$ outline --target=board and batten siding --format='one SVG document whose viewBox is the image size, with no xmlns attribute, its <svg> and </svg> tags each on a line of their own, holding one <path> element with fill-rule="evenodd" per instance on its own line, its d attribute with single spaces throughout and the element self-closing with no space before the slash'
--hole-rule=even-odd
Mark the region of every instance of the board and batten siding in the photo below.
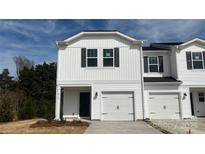
<svg viewBox="0 0 205 154">
<path fill-rule="evenodd" d="M 70 44 L 67 48 L 63 50 L 59 50 L 58 56 L 58 71 L 57 84 L 66 84 L 75 83 L 77 84 L 86 83 L 88 84 L 93 83 L 96 81 L 106 81 L 104 82 L 113 81 L 124 81 L 141 82 L 140 74 L 141 76 L 140 67 L 140 61 L 139 59 L 140 55 L 140 51 L 139 46 L 132 46 L 125 40 L 118 37 L 110 36 L 93 37 L 89 36 L 90 37 L 83 37 L 79 40 Z M 81 48 L 93 48 L 98 50 L 98 67 L 89 67 L 81 68 Z M 114 48 L 119 47 L 120 62 L 119 67 L 103 67 L 103 48 Z"/>
<path fill-rule="evenodd" d="M 205 69 L 196 69 L 188 70 L 187 68 L 186 53 L 187 51 L 196 52 L 200 52 L 205 51 L 205 48 L 195 43 L 196 44 L 192 44 L 178 52 L 175 53 L 177 53 L 177 57 L 178 75 L 178 79 L 182 81 L 183 81 L 183 85 L 205 85 L 205 78 L 204 80 L 205 74 Z"/>
<path fill-rule="evenodd" d="M 170 62 L 171 76 L 176 79 L 177 79 L 178 75 L 177 77 L 178 74 L 177 73 L 177 66 L 176 53 L 173 48 L 172 50 L 171 48 L 170 58 Z"/>
<path fill-rule="evenodd" d="M 63 104 L 63 116 L 64 118 L 75 117 L 79 117 L 80 100 L 80 92 L 89 92 L 91 91 L 90 87 L 64 87 L 64 91 Z"/>
<path fill-rule="evenodd" d="M 157 51 L 143 51 L 143 56 L 148 56 L 153 57 L 151 56 L 155 57 L 162 56 L 163 58 L 163 72 L 152 72 L 144 73 L 144 77 L 166 77 L 171 76 L 170 60 L 170 55 L 169 51 L 159 51 L 155 50 Z"/>
</svg>

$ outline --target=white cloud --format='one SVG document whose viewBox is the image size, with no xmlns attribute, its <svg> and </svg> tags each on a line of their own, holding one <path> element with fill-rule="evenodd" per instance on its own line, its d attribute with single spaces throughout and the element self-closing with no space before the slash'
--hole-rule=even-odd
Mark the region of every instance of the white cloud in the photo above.
<svg viewBox="0 0 205 154">
<path fill-rule="evenodd" d="M 0 60 L 1 64 L 0 69 L 0 73 L 3 69 L 8 68 L 10 73 L 10 74 L 14 76 L 16 73 L 16 71 L 15 73 L 16 69 L 15 65 L 13 61 L 13 55 L 14 57 L 13 53 L 7 52 L 0 52 Z"/>
<path fill-rule="evenodd" d="M 20 20 L 0 20 L 0 31 L 8 30 L 11 31 L 15 32 L 30 38 L 34 39 L 35 41 L 39 41 L 39 34 L 42 33 L 46 34 L 55 33 L 56 35 L 57 31 L 59 33 L 62 31 L 56 30 L 56 20 L 35 20 L 37 21 L 24 20 L 24 22 L 23 22 Z"/>
<path fill-rule="evenodd" d="M 178 41 L 180 40 L 185 41 L 194 37 L 203 27 L 204 21 L 202 20 L 128 20 L 108 20 L 107 26 L 106 29 L 114 29 L 121 30 L 136 37 L 150 41 Z"/>
</svg>

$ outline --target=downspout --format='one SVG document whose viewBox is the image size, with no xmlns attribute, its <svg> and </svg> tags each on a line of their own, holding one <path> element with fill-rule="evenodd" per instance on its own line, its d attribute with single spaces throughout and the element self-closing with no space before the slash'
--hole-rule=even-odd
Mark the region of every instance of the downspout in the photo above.
<svg viewBox="0 0 205 154">
<path fill-rule="evenodd" d="M 143 119 L 145 119 L 145 107 L 144 102 L 145 104 L 144 99 L 144 79 L 143 75 L 144 73 L 143 68 L 143 64 L 142 60 L 143 58 L 142 47 L 143 41 L 141 42 L 140 51 L 140 68 L 141 74 L 140 72 L 141 76 L 141 82 L 142 96 L 142 107 L 143 115 Z"/>
<path fill-rule="evenodd" d="M 179 46 L 174 46 L 176 47 L 172 48 L 172 52 L 176 53 L 175 54 L 176 64 L 176 79 L 179 80 L 178 73 L 179 75 L 178 70 L 178 65 L 177 52 L 179 52 Z"/>
</svg>

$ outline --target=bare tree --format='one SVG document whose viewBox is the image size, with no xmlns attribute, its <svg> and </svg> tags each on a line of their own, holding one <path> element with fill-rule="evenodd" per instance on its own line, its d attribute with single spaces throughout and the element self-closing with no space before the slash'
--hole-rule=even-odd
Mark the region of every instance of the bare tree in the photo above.
<svg viewBox="0 0 205 154">
<path fill-rule="evenodd" d="M 15 56 L 13 59 L 15 63 L 16 67 L 16 71 L 18 78 L 20 74 L 20 70 L 21 71 L 25 68 L 31 69 L 32 67 L 33 65 L 34 67 L 34 61 L 30 60 L 23 56 Z"/>
</svg>

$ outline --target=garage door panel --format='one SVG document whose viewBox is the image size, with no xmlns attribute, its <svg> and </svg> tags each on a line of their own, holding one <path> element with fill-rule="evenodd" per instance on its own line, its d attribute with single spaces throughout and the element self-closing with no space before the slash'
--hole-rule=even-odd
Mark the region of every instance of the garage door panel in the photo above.
<svg viewBox="0 0 205 154">
<path fill-rule="evenodd" d="M 134 111 L 133 110 L 133 93 L 131 92 L 105 92 L 107 93 L 102 93 L 102 101 L 103 115 L 103 120 L 109 120 L 107 121 L 118 120 L 133 120 Z"/>
<path fill-rule="evenodd" d="M 149 105 L 150 115 L 150 119 L 178 119 L 180 118 L 179 107 L 179 99 L 178 94 L 174 93 L 170 94 L 162 94 L 158 93 L 160 94 L 150 94 Z"/>
</svg>

